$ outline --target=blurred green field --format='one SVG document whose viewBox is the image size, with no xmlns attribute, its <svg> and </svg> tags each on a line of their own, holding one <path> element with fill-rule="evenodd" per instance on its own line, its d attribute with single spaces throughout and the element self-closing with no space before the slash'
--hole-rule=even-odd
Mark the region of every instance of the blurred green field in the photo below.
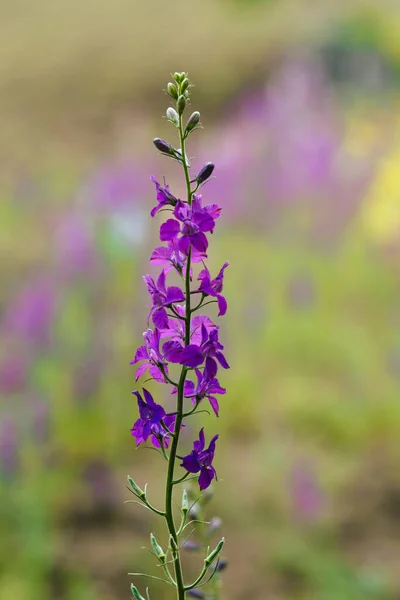
<svg viewBox="0 0 400 600">
<path fill-rule="evenodd" d="M 229 390 L 221 403 L 221 417 L 205 416 L 207 433 L 220 432 L 216 467 L 221 479 L 206 510 L 222 518 L 228 564 L 220 600 L 396 600 L 400 593 L 398 564 L 400 516 L 400 333 L 400 234 L 399 9 L 388 2 L 311 3 L 301 0 L 173 2 L 40 2 L 15 1 L 0 7 L 0 128 L 0 253 L 0 600 L 112 600 L 129 597 L 130 571 L 154 571 L 152 557 L 142 549 L 156 523 L 129 500 L 125 484 L 128 473 L 157 496 L 163 490 L 163 465 L 156 453 L 136 448 L 129 430 L 136 418 L 132 358 L 145 326 L 147 298 L 142 280 L 159 226 L 148 215 L 155 198 L 149 175 L 164 176 L 181 190 L 175 167 L 155 156 L 150 143 L 153 135 L 172 135 L 161 118 L 167 102 L 161 91 L 172 69 L 187 69 L 195 82 L 193 108 L 200 108 L 206 128 L 193 145 L 194 165 L 208 159 L 216 163 L 216 178 L 203 192 L 222 204 L 223 215 L 209 252 L 212 272 L 229 259 L 225 288 L 230 307 L 221 329 L 231 368 L 220 381 Z M 168 589 L 152 581 L 152 598 L 169 600 Z M 196 558 L 187 553 L 188 571 Z"/>
</svg>

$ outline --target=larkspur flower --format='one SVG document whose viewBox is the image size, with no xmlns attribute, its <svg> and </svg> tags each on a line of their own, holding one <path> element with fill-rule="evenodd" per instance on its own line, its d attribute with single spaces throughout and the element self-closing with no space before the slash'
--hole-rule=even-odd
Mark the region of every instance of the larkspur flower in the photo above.
<svg viewBox="0 0 400 600">
<path fill-rule="evenodd" d="M 182 318 L 174 319 L 169 318 L 168 323 L 168 327 L 160 330 L 160 335 L 162 339 L 168 337 L 173 341 L 177 341 L 184 344 L 185 336 L 185 307 L 179 304 L 174 306 L 176 313 Z M 208 332 L 217 327 L 213 321 L 207 315 L 197 315 L 191 319 L 190 336 L 191 344 L 200 345 L 201 343 L 202 335 L 201 331 L 203 324 Z"/>
<path fill-rule="evenodd" d="M 167 360 L 173 363 L 178 363 L 192 368 L 196 368 L 205 362 L 205 369 L 209 378 L 214 378 L 217 372 L 218 366 L 215 358 L 223 368 L 228 369 L 229 366 L 224 355 L 221 351 L 225 347 L 219 342 L 218 335 L 218 327 L 208 331 L 206 326 L 202 323 L 201 330 L 201 341 L 200 345 L 190 344 L 184 347 L 178 342 L 171 341 L 167 342 L 163 346 L 163 351 Z"/>
<path fill-rule="evenodd" d="M 220 386 L 218 379 L 214 378 L 209 379 L 206 372 L 202 373 L 199 369 L 196 369 L 197 385 L 193 382 L 189 380 L 185 380 L 184 391 L 184 396 L 192 399 L 192 403 L 195 405 L 199 403 L 206 398 L 209 402 L 216 416 L 219 417 L 219 405 L 217 400 L 215 397 L 216 394 L 225 394 L 226 390 Z"/>
<path fill-rule="evenodd" d="M 208 241 L 205 233 L 213 232 L 215 227 L 215 219 L 219 217 L 220 210 L 217 205 L 210 205 L 202 208 L 201 203 L 201 196 L 197 196 L 193 201 L 191 206 L 186 203 L 179 200 L 176 205 L 174 211 L 174 215 L 177 219 L 169 219 L 160 227 L 160 237 L 161 241 L 170 241 L 176 238 L 181 233 L 178 244 L 179 249 L 182 253 L 187 255 L 191 246 L 199 252 L 205 253 L 208 247 Z"/>
<path fill-rule="evenodd" d="M 155 182 L 156 188 L 156 194 L 158 205 L 151 210 L 150 214 L 153 218 L 157 212 L 166 206 L 174 206 L 177 204 L 178 200 L 170 191 L 169 185 L 164 182 L 164 186 L 163 188 L 155 178 L 156 177 L 151 176 L 151 181 Z"/>
<path fill-rule="evenodd" d="M 166 415 L 164 408 L 160 405 L 156 404 L 151 394 L 144 387 L 143 390 L 144 400 L 138 391 L 131 392 L 136 396 L 139 410 L 139 419 L 134 424 L 131 430 L 132 436 L 136 438 L 137 445 L 147 441 L 150 435 L 159 435 L 162 429 L 161 422 Z"/>
<path fill-rule="evenodd" d="M 199 289 L 202 293 L 216 298 L 218 303 L 219 311 L 218 316 L 222 316 L 226 314 L 227 308 L 227 302 L 224 296 L 222 296 L 224 272 L 229 265 L 229 262 L 225 262 L 218 274 L 214 279 L 211 279 L 209 270 L 205 265 L 204 269 L 199 274 L 198 278 L 201 282 Z"/>
<path fill-rule="evenodd" d="M 155 326 L 159 329 L 168 328 L 168 315 L 165 307 L 167 307 L 175 303 L 185 301 L 185 296 L 182 290 L 176 286 L 166 287 L 166 272 L 163 268 L 155 284 L 153 277 L 149 275 L 142 276 L 145 282 L 152 299 L 153 306 L 149 314 L 149 320 L 151 316 Z"/>
<path fill-rule="evenodd" d="M 186 456 L 182 458 L 181 466 L 190 473 L 196 473 L 200 472 L 199 479 L 198 478 L 200 489 L 201 491 L 208 488 L 214 478 L 216 478 L 216 472 L 212 464 L 214 457 L 216 442 L 219 436 L 215 435 L 212 439 L 207 449 L 205 449 L 205 443 L 204 428 L 202 428 L 199 433 L 199 440 L 196 440 L 193 444 L 193 450 Z"/>
<path fill-rule="evenodd" d="M 134 358 L 130 363 L 132 366 L 138 362 L 143 361 L 145 362 L 137 368 L 135 379 L 136 382 L 146 371 L 148 369 L 151 376 L 156 381 L 161 382 L 165 382 L 165 378 L 163 372 L 168 373 L 168 366 L 164 356 L 161 354 L 159 346 L 160 342 L 160 333 L 158 329 L 153 330 L 149 329 L 143 333 L 145 344 L 139 347 L 136 352 Z"/>
</svg>

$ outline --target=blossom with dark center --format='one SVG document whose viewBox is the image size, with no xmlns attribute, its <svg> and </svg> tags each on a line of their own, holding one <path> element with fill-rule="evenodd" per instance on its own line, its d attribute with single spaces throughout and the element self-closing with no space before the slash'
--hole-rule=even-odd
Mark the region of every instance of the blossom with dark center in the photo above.
<svg viewBox="0 0 400 600">
<path fill-rule="evenodd" d="M 134 359 L 129 363 L 133 365 L 137 363 L 137 362 L 144 361 L 144 363 L 138 367 L 135 378 L 136 382 L 146 371 L 148 369 L 151 376 L 156 381 L 165 383 L 166 380 L 162 371 L 168 374 L 168 370 L 167 363 L 159 348 L 160 338 L 160 333 L 158 329 L 153 330 L 149 329 L 142 334 L 146 343 L 137 349 Z"/>
<path fill-rule="evenodd" d="M 167 312 L 165 307 L 177 302 L 181 302 L 185 300 L 185 296 L 182 290 L 176 286 L 166 287 L 165 283 L 166 279 L 166 272 L 163 268 L 155 284 L 152 277 L 148 275 L 142 276 L 145 282 L 152 299 L 153 306 L 149 314 L 149 320 L 151 316 L 155 326 L 160 329 L 164 329 L 168 327 L 168 319 Z"/>
<path fill-rule="evenodd" d="M 197 386 L 191 380 L 186 380 L 184 386 L 184 396 L 192 399 L 193 406 L 199 403 L 205 398 L 208 400 L 216 416 L 219 417 L 219 405 L 217 400 L 214 395 L 217 394 L 225 394 L 226 390 L 220 386 L 218 379 L 214 378 L 208 380 L 206 372 L 202 373 L 199 369 L 196 369 L 197 382 Z"/>
<path fill-rule="evenodd" d="M 161 422 L 166 415 L 164 408 L 160 405 L 156 404 L 151 394 L 143 387 L 144 400 L 138 391 L 131 392 L 137 397 L 140 418 L 136 421 L 131 430 L 132 436 L 136 438 L 137 445 L 147 441 L 150 435 L 159 436 L 162 429 Z"/>
<path fill-rule="evenodd" d="M 170 192 L 169 185 L 164 182 L 164 187 L 161 186 L 154 176 L 151 176 L 150 179 L 155 183 L 156 187 L 156 194 L 158 205 L 151 210 L 150 214 L 153 218 L 157 212 L 165 206 L 175 206 L 178 200 L 174 195 Z"/>
<path fill-rule="evenodd" d="M 199 290 L 205 294 L 216 298 L 218 302 L 219 311 L 218 316 L 222 316 L 226 314 L 227 308 L 227 301 L 221 293 L 223 289 L 223 285 L 224 271 L 228 266 L 230 262 L 225 262 L 218 274 L 214 279 L 211 279 L 209 270 L 206 266 L 199 274 L 198 278 L 201 282 Z"/>
<path fill-rule="evenodd" d="M 210 380 L 216 376 L 218 366 L 217 365 L 216 358 L 220 364 L 224 368 L 228 370 L 229 366 L 224 355 L 221 351 L 225 347 L 219 342 L 218 335 L 218 327 L 208 331 L 204 323 L 201 326 L 201 340 L 200 345 L 192 344 L 184 347 L 178 342 L 171 341 L 167 342 L 163 345 L 163 351 L 167 360 L 173 363 L 178 363 L 193 368 L 200 366 L 205 360 L 205 374 Z"/>
<path fill-rule="evenodd" d="M 215 435 L 212 439 L 207 449 L 205 449 L 205 443 L 204 428 L 202 428 L 199 433 L 199 440 L 196 440 L 193 444 L 193 450 L 187 456 L 183 457 L 181 465 L 184 469 L 190 473 L 196 473 L 200 472 L 199 480 L 200 491 L 208 488 L 214 478 L 216 478 L 216 472 L 212 464 L 214 457 L 216 442 L 219 436 Z"/>
<path fill-rule="evenodd" d="M 157 265 L 163 265 L 167 273 L 173 268 L 175 268 L 181 276 L 183 272 L 183 268 L 186 263 L 187 256 L 179 250 L 178 240 L 175 238 L 169 241 L 167 246 L 160 246 L 155 248 L 150 259 L 150 263 Z M 193 263 L 201 262 L 207 255 L 198 251 L 194 248 L 192 248 L 191 261 Z"/>
<path fill-rule="evenodd" d="M 215 220 L 207 210 L 198 207 L 178 200 L 173 213 L 176 219 L 169 219 L 160 227 L 160 239 L 163 241 L 170 241 L 176 238 L 180 233 L 181 235 L 178 241 L 179 250 L 186 255 L 188 254 L 190 245 L 201 253 L 205 253 L 208 247 L 208 241 L 205 233 L 213 231 L 215 226 Z"/>
</svg>

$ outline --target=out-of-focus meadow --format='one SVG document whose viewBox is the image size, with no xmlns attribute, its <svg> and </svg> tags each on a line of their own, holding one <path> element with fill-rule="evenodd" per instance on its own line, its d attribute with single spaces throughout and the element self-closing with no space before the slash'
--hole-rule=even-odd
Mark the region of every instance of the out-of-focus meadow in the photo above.
<svg viewBox="0 0 400 600">
<path fill-rule="evenodd" d="M 224 208 L 209 252 L 213 271 L 229 258 L 225 289 L 230 308 L 221 327 L 231 368 L 220 381 L 229 389 L 222 403 L 220 420 L 206 416 L 206 430 L 221 432 L 216 464 L 221 479 L 209 507 L 212 514 L 223 516 L 229 566 L 224 575 L 223 600 L 394 600 L 400 598 L 400 302 L 400 10 L 397 2 L 274 0 L 133 1 L 129 0 L 13 0 L 0 6 L 0 393 L 0 600 L 110 600 L 129 597 L 130 571 L 150 570 L 153 560 L 142 548 L 153 524 L 150 514 L 129 503 L 125 484 L 127 472 L 161 493 L 163 466 L 155 453 L 136 449 L 129 430 L 136 417 L 132 359 L 144 331 L 147 300 L 142 280 L 159 229 L 148 214 L 155 201 L 150 175 L 167 176 L 173 190 L 183 190 L 177 167 L 157 156 L 150 140 L 175 134 L 161 117 L 168 103 L 162 93 L 172 70 L 188 70 L 194 82 L 193 109 L 200 109 L 205 130 L 191 137 L 195 169 L 208 159 L 216 163 L 216 179 L 204 186 L 204 195 Z M 167 600 L 169 590 L 155 584 L 152 597 Z"/>
</svg>

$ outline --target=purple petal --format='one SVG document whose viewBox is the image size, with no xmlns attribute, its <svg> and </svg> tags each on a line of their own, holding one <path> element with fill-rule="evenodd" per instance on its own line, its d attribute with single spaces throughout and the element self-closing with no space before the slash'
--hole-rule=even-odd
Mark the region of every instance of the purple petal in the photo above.
<svg viewBox="0 0 400 600">
<path fill-rule="evenodd" d="M 225 298 L 222 295 L 218 294 L 217 297 L 218 304 L 219 310 L 218 316 L 223 316 L 226 314 L 227 310 L 227 302 Z"/>
<path fill-rule="evenodd" d="M 219 417 L 219 404 L 216 398 L 212 396 L 208 396 L 208 399 L 213 410 L 216 416 Z"/>
<path fill-rule="evenodd" d="M 183 347 L 179 342 L 170 340 L 172 341 L 165 342 L 162 349 L 165 356 L 167 360 L 173 363 L 180 363 L 182 358 L 183 352 Z"/>
<path fill-rule="evenodd" d="M 161 225 L 160 230 L 160 237 L 161 241 L 170 241 L 174 239 L 178 234 L 180 230 L 180 226 L 179 222 L 174 219 L 169 219 Z"/>
<path fill-rule="evenodd" d="M 197 473 L 200 469 L 201 468 L 199 464 L 197 459 L 197 455 L 193 453 L 190 453 L 190 454 L 184 457 L 182 461 L 181 466 L 187 471 L 191 473 Z"/>
<path fill-rule="evenodd" d="M 169 321 L 167 313 L 165 309 L 166 308 L 159 308 L 161 309 L 154 310 L 152 317 L 153 321 L 154 324 L 157 329 L 161 329 L 163 330 L 168 328 Z"/>
<path fill-rule="evenodd" d="M 215 470 L 211 467 L 202 467 L 201 470 L 199 478 L 199 483 L 200 489 L 201 491 L 209 487 L 215 475 Z"/>
<path fill-rule="evenodd" d="M 157 366 L 153 365 L 151 365 L 149 369 L 149 372 L 152 378 L 156 381 L 162 383 L 166 383 L 165 377 L 164 376 L 161 371 Z M 167 374 L 168 374 L 168 370 L 167 367 L 164 367 Z"/>
<path fill-rule="evenodd" d="M 184 386 L 184 396 L 187 397 L 191 397 L 195 395 L 195 385 L 192 381 L 188 380 L 186 380 Z"/>
<path fill-rule="evenodd" d="M 200 252 L 206 252 L 206 251 L 208 247 L 208 242 L 207 238 L 204 233 L 200 232 L 190 236 L 190 240 L 194 248 L 195 248 Z"/>
<path fill-rule="evenodd" d="M 135 381 L 136 381 L 145 373 L 149 366 L 148 360 L 146 363 L 144 363 L 138 367 L 136 373 L 135 377 Z"/>
<path fill-rule="evenodd" d="M 218 367 L 216 361 L 211 357 L 207 357 L 206 360 L 205 364 L 204 377 L 209 380 L 214 379 L 217 373 Z"/>
<path fill-rule="evenodd" d="M 209 213 L 201 211 L 203 212 L 195 212 L 193 216 L 193 220 L 198 226 L 201 232 L 208 232 L 212 231 L 215 227 L 215 222 Z"/>
<path fill-rule="evenodd" d="M 161 290 L 165 295 L 166 293 L 166 289 L 165 284 L 166 274 L 165 269 L 163 269 L 160 274 L 157 281 L 157 286 L 158 290 Z"/>
<path fill-rule="evenodd" d="M 200 365 L 204 362 L 204 358 L 198 346 L 191 344 L 184 348 L 180 360 L 180 364 L 194 368 Z"/>
<path fill-rule="evenodd" d="M 147 348 L 143 345 L 138 348 L 135 354 L 135 355 L 134 359 L 129 363 L 132 364 L 132 365 L 142 360 L 148 360 Z"/>
<path fill-rule="evenodd" d="M 143 392 L 145 400 L 146 400 L 147 404 L 154 407 L 157 406 L 151 394 L 147 389 L 143 388 Z"/>
<path fill-rule="evenodd" d="M 216 355 L 216 357 L 219 362 L 224 369 L 229 369 L 230 367 L 225 358 L 222 352 L 217 352 Z"/>
<path fill-rule="evenodd" d="M 194 442 L 193 446 L 195 451 L 198 452 L 200 452 L 204 450 L 205 445 L 205 441 L 204 428 L 202 428 L 199 433 L 199 440 Z"/>
<path fill-rule="evenodd" d="M 168 264 L 170 259 L 170 250 L 165 246 L 159 246 L 154 249 L 150 259 L 150 262 L 157 265 L 161 265 Z"/>
<path fill-rule="evenodd" d="M 167 289 L 166 293 L 167 297 L 165 303 L 168 304 L 179 302 L 181 302 L 185 300 L 185 296 L 183 292 L 179 287 L 175 286 L 172 286 Z"/>
<path fill-rule="evenodd" d="M 150 275 L 145 275 L 144 274 L 143 279 L 150 294 L 153 294 L 157 292 L 157 288 L 153 279 Z"/>
</svg>

